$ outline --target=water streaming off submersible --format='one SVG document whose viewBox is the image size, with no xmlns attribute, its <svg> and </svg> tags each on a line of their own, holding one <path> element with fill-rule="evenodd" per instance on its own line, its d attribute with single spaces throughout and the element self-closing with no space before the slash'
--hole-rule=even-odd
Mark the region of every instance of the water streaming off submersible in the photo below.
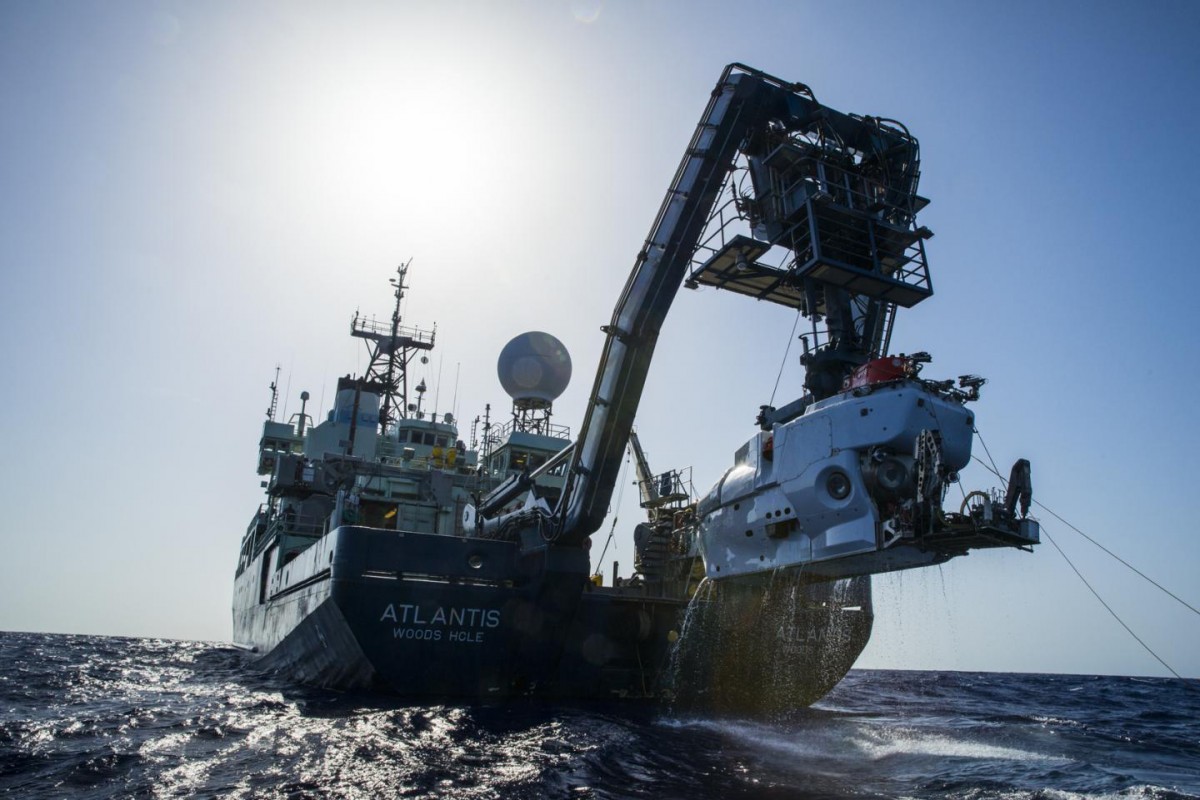
<svg viewBox="0 0 1200 800">
<path fill-rule="evenodd" d="M 763 575 L 702 581 L 688 606 L 678 642 L 672 654 L 668 677 L 677 708 L 698 708 L 714 712 L 779 714 L 814 703 L 841 681 L 869 641 L 873 620 L 870 576 L 823 581 L 794 569 L 782 569 Z"/>
</svg>

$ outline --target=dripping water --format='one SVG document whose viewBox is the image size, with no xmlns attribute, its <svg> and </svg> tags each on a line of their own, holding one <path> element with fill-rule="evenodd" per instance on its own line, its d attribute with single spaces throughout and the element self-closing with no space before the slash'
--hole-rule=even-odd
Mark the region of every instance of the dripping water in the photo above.
<svg viewBox="0 0 1200 800">
<path fill-rule="evenodd" d="M 762 575 L 702 581 L 686 611 L 679 638 L 669 663 L 668 678 L 676 708 L 697 707 L 716 712 L 776 715 L 807 706 L 827 693 L 843 678 L 865 646 L 870 634 L 872 614 L 869 576 L 823 582 L 796 570 L 783 569 Z"/>
</svg>

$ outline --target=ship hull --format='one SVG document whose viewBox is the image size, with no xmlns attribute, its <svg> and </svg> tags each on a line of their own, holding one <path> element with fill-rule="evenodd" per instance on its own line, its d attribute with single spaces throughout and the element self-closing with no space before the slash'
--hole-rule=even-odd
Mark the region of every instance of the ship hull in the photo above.
<svg viewBox="0 0 1200 800">
<path fill-rule="evenodd" d="M 679 646 L 673 654 L 673 692 L 678 703 L 716 713 L 777 715 L 810 705 L 832 690 L 845 676 L 868 642 L 874 624 L 870 576 L 828 581 L 811 581 L 803 576 L 781 570 L 766 576 L 710 581 L 702 586 L 687 613 Z"/>
<path fill-rule="evenodd" d="M 674 644 L 685 627 L 686 600 L 651 596 L 646 587 L 598 588 L 587 581 L 587 553 L 582 550 L 550 547 L 523 553 L 517 543 L 343 526 L 324 537 L 293 561 L 276 568 L 269 548 L 252 561 L 236 580 L 234 614 L 235 642 L 254 653 L 258 665 L 307 684 L 343 690 L 379 691 L 424 699 L 488 700 L 530 695 L 577 700 L 637 699 L 660 701 L 679 696 L 685 702 L 725 708 L 750 706 L 741 683 L 716 681 L 704 692 L 694 692 L 695 680 L 681 680 Z M 791 682 L 807 687 L 786 695 L 810 703 L 841 679 L 865 644 L 866 635 L 845 638 L 834 657 L 826 646 L 820 671 L 799 664 Z M 710 674 L 717 663 L 696 664 L 705 647 L 689 650 L 682 666 L 693 678 Z"/>
<path fill-rule="evenodd" d="M 516 543 L 342 526 L 290 563 L 273 570 L 269 551 L 262 554 L 236 579 L 234 615 L 235 642 L 256 654 L 261 667 L 278 670 L 302 682 L 331 688 L 377 690 L 420 697 L 501 698 L 530 694 L 579 698 L 653 694 L 664 666 L 671 632 L 677 630 L 684 602 L 594 587 L 587 580 L 587 552 L 550 547 L 523 554 Z"/>
</svg>

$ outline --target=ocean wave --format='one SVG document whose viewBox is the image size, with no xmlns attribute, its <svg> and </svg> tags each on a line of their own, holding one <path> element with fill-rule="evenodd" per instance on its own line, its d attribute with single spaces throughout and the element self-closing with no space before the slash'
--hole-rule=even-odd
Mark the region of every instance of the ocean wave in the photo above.
<svg viewBox="0 0 1200 800">
<path fill-rule="evenodd" d="M 23 798 L 227 797 L 240 798 L 542 798 L 1017 798 L 1055 800 L 1130 798 L 1165 800 L 1200 797 L 1200 694 L 1170 681 L 1135 682 L 1117 678 L 855 671 L 819 705 L 768 721 L 674 715 L 634 706 L 568 707 L 532 703 L 497 706 L 422 705 L 385 697 L 338 694 L 288 685 L 254 669 L 237 650 L 209 643 L 0 633 L 0 793 Z"/>
</svg>

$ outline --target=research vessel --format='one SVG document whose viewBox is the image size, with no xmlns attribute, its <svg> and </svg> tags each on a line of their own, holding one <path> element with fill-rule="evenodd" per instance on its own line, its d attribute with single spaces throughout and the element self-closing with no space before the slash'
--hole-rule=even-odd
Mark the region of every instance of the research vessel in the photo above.
<svg viewBox="0 0 1200 800">
<path fill-rule="evenodd" d="M 368 348 L 368 369 L 339 379 L 332 409 L 315 425 L 304 404 L 293 420 L 276 420 L 276 385 L 259 445 L 258 470 L 267 494 L 241 541 L 233 601 L 234 641 L 268 667 L 304 682 L 342 689 L 380 690 L 417 698 L 500 699 L 522 696 L 685 703 L 741 712 L 792 708 L 814 702 L 845 676 L 871 635 L 871 574 L 938 564 L 974 549 L 1035 546 L 1039 527 L 1028 515 L 1031 487 L 1029 462 L 1015 463 L 1007 489 L 971 493 L 957 510 L 943 509 L 946 491 L 969 461 L 981 378 L 929 379 L 922 374 L 931 356 L 888 352 L 895 313 L 933 295 L 924 244 L 932 234 L 915 219 L 928 201 L 918 194 L 918 141 L 897 121 L 836 111 L 819 103 L 809 88 L 736 64 L 725 69 L 711 97 L 613 312 L 583 419 L 576 432 L 552 420 L 552 406 L 571 376 L 571 359 L 557 338 L 537 331 L 517 337 L 499 353 L 499 377 L 512 402 L 510 418 L 494 423 L 488 406 L 465 439 L 454 416 L 426 411 L 423 383 L 410 386 L 410 366 L 434 348 L 437 336 L 400 318 L 409 266 L 397 269 L 391 319 L 354 317 L 349 332 Z M 709 492 L 694 493 L 686 471 L 653 472 L 632 426 L 659 332 L 680 288 L 719 290 L 788 309 L 808 320 L 802 339 L 806 394 L 787 404 L 759 408 L 756 429 Z M 634 455 L 646 518 L 633 532 L 636 554 L 633 576 L 598 580 L 590 563 L 591 537 L 605 520 L 626 449 Z"/>
</svg>

